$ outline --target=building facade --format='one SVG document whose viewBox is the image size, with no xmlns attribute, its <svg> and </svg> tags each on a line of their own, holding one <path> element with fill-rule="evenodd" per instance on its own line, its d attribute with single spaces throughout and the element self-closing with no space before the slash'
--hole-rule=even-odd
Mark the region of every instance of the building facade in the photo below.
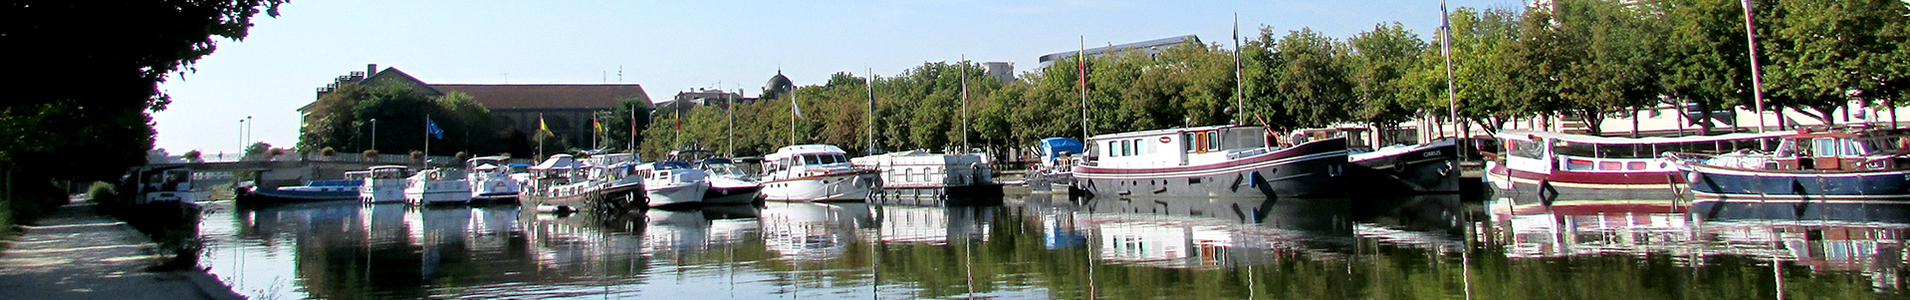
<svg viewBox="0 0 1910 300">
<path fill-rule="evenodd" d="M 395 68 L 378 69 L 377 64 L 370 64 L 365 72 L 354 72 L 336 78 L 334 82 L 318 89 L 317 95 L 320 99 L 341 85 L 350 84 L 393 85 L 403 86 L 429 97 L 438 97 L 455 91 L 469 95 L 473 100 L 490 110 L 494 126 L 500 136 L 520 137 L 527 140 L 506 142 L 519 142 L 535 145 L 531 140 L 542 125 L 546 125 L 555 136 L 575 148 L 591 148 L 594 135 L 591 117 L 594 113 L 613 109 L 621 99 L 650 100 L 640 84 L 435 84 L 422 81 Z M 321 114 L 318 100 L 299 109 L 304 119 L 303 126 L 313 126 Z"/>
</svg>

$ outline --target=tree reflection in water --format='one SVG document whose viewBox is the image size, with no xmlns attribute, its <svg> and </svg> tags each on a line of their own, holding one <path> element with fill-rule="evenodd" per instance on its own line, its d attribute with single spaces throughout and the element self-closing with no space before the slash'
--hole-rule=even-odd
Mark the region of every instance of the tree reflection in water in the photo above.
<svg viewBox="0 0 1910 300">
<path fill-rule="evenodd" d="M 523 210 L 515 206 L 429 207 L 327 203 L 212 209 L 199 228 L 208 245 L 202 261 L 240 293 L 262 298 L 636 297 L 1015 298 L 1145 298 L 1268 299 L 1297 298 L 1754 299 L 1799 298 L 1902 296 L 1907 222 L 1905 207 L 1873 204 L 1854 206 L 1730 203 L 1691 207 L 1689 201 L 1596 199 L 1539 201 L 1508 194 L 1476 201 L 1454 196 L 1342 199 L 1082 199 L 1038 194 L 1008 197 L 984 206 L 914 206 L 853 203 L 783 203 L 558 216 Z"/>
</svg>

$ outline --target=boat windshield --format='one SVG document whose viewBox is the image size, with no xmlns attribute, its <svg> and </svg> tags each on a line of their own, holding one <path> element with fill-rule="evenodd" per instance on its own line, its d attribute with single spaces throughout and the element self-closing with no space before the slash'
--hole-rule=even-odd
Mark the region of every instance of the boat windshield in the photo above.
<svg viewBox="0 0 1910 300">
<path fill-rule="evenodd" d="M 731 175 L 740 174 L 736 165 L 725 163 L 711 163 L 703 165 L 703 169 L 712 175 Z"/>
<path fill-rule="evenodd" d="M 1896 153 L 1904 149 L 1907 143 L 1910 143 L 1910 137 L 1896 136 L 1891 137 L 1865 138 L 1859 140 L 1863 149 L 1870 155 L 1874 155 Z"/>
</svg>

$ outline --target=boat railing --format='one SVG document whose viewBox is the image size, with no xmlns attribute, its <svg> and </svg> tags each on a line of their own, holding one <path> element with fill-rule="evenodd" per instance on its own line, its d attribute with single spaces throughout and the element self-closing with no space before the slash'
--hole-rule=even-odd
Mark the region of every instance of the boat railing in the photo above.
<svg viewBox="0 0 1910 300">
<path fill-rule="evenodd" d="M 1648 158 L 1603 158 L 1562 155 L 1556 155 L 1557 169 L 1567 171 L 1590 172 L 1636 172 L 1643 171 L 1650 172 L 1655 171 L 1668 172 L 1676 170 L 1668 161 L 1658 157 Z"/>
</svg>

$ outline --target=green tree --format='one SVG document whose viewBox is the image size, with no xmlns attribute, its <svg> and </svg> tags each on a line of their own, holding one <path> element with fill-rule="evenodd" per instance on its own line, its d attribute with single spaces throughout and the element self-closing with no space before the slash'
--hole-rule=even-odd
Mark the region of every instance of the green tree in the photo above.
<svg viewBox="0 0 1910 300">
<path fill-rule="evenodd" d="M 1904 29 L 1907 25 L 1905 4 L 1899 1 L 1879 0 L 1831 0 L 1827 1 L 1758 1 L 1759 42 L 1763 55 L 1767 99 L 1772 106 L 1793 108 L 1829 125 L 1838 122 L 1830 113 L 1847 104 L 1853 91 L 1860 95 L 1865 91 L 1880 91 L 1886 99 L 1897 86 L 1882 87 L 1887 80 L 1903 81 L 1900 65 L 1905 63 L 1898 54 L 1904 42 Z"/>
<path fill-rule="evenodd" d="M 1348 40 L 1347 45 L 1351 47 L 1347 61 L 1348 79 L 1353 86 L 1352 93 L 1357 105 L 1353 106 L 1351 118 L 1378 127 L 1388 127 L 1413 118 L 1416 108 L 1402 91 L 1409 82 L 1404 79 L 1406 73 L 1424 67 L 1422 58 L 1427 48 L 1427 43 L 1395 21 L 1394 23 L 1376 25 L 1372 31 L 1363 32 Z"/>
</svg>

